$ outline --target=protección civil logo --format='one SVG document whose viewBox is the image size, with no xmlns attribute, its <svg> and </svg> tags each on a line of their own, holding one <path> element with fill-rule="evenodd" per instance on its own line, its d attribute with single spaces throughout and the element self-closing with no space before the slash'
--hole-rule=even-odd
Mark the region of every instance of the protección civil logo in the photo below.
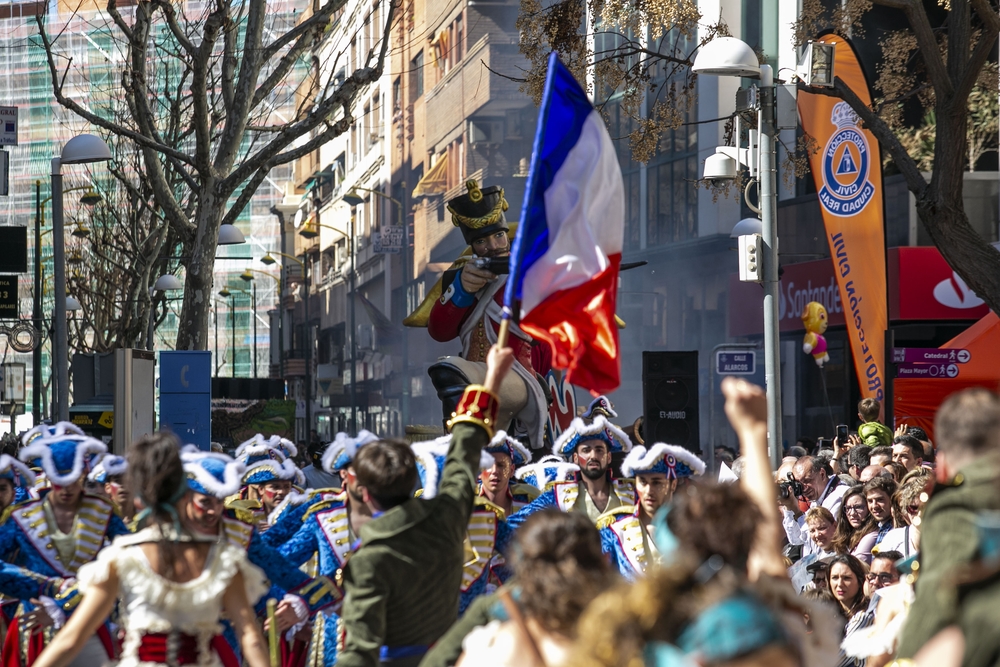
<svg viewBox="0 0 1000 667">
<path fill-rule="evenodd" d="M 875 189 L 869 178 L 871 159 L 868 143 L 860 127 L 860 119 L 847 102 L 839 102 L 832 110 L 831 121 L 838 129 L 829 139 L 823 151 L 822 176 L 824 184 L 819 194 L 820 204 L 832 215 L 843 217 L 853 216 L 863 210 L 874 196 Z"/>
</svg>

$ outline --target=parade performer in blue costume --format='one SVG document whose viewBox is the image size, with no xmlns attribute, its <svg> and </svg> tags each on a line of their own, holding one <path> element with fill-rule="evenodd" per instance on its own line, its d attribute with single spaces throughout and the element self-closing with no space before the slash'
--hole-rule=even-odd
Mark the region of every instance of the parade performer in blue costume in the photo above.
<svg viewBox="0 0 1000 667">
<path fill-rule="evenodd" d="M 33 493 L 36 476 L 25 464 L 6 454 L 0 454 L 0 523 L 5 517 L 7 508 L 37 498 Z"/>
<path fill-rule="evenodd" d="M 42 469 L 51 487 L 43 492 L 42 499 L 26 502 L 13 508 L 8 519 L 0 527 L 0 559 L 51 578 L 72 578 L 82 565 L 94 559 L 98 551 L 116 536 L 130 533 L 107 499 L 84 494 L 83 481 L 87 473 L 90 454 L 104 454 L 108 448 L 99 440 L 79 434 L 71 424 L 61 423 L 52 427 L 46 426 L 31 430 L 24 439 L 31 442 L 19 452 L 21 460 L 34 463 Z M 5 665 L 30 665 L 51 636 L 52 628 L 61 627 L 67 614 L 77 607 L 81 597 L 74 591 L 58 601 L 48 597 L 38 598 L 43 606 L 37 607 L 28 600 L 21 601 L 21 615 L 12 622 L 8 631 L 3 660 Z M 105 624 L 82 651 L 74 664 L 85 665 L 100 664 L 115 656 L 115 645 Z"/>
<path fill-rule="evenodd" d="M 540 495 L 540 491 L 535 486 L 514 481 L 514 476 L 519 469 L 531 461 L 531 456 L 527 448 L 519 441 L 507 435 L 506 431 L 498 431 L 485 450 L 493 456 L 495 464 L 481 473 L 479 484 L 479 496 L 504 511 L 506 517 L 524 507 Z"/>
<path fill-rule="evenodd" d="M 607 512 L 598 519 L 597 526 L 601 533 L 602 549 L 611 556 L 612 562 L 627 579 L 632 580 L 644 574 L 651 564 L 659 560 L 659 554 L 649 528 L 657 511 L 672 499 L 680 480 L 705 473 L 705 463 L 691 452 L 681 447 L 656 442 L 649 447 L 637 446 L 629 453 L 622 465 L 623 476 L 634 477 L 637 496 L 635 507 L 624 506 Z"/>
<path fill-rule="evenodd" d="M 614 478 L 610 469 L 612 452 L 629 452 L 632 447 L 631 442 L 626 434 L 599 414 L 588 424 L 580 418 L 575 419 L 553 444 L 553 454 L 569 460 L 579 467 L 579 473 L 574 480 L 556 483 L 526 507 L 513 515 L 507 520 L 514 530 L 531 514 L 546 507 L 556 507 L 563 511 L 574 511 L 585 512 L 594 522 L 603 513 L 621 506 L 632 506 L 635 501 L 631 480 Z"/>
<path fill-rule="evenodd" d="M 236 459 L 246 467 L 239 495 L 229 499 L 226 506 L 240 512 L 240 518 L 255 523 L 263 532 L 269 529 L 288 508 L 303 500 L 301 487 L 305 482 L 305 478 L 292 459 L 298 453 L 292 441 L 277 436 L 265 437 L 259 434 L 239 445 L 236 451 Z"/>
<path fill-rule="evenodd" d="M 102 495 L 110 500 L 114 506 L 116 514 L 125 522 L 131 530 L 135 530 L 135 519 L 136 513 L 131 490 L 125 483 L 125 475 L 128 469 L 128 463 L 124 457 L 108 454 L 102 458 L 88 475 L 87 480 L 99 486 L 102 491 Z"/>
<path fill-rule="evenodd" d="M 316 556 L 318 573 L 332 579 L 339 587 L 343 569 L 357 541 L 360 529 L 372 516 L 370 509 L 360 498 L 352 464 L 355 455 L 361 447 L 378 439 L 370 432 L 364 430 L 355 438 L 339 432 L 324 452 L 321 459 L 323 470 L 331 475 L 340 475 L 344 487 L 341 493 L 310 505 L 301 520 L 300 526 L 292 538 L 279 549 L 290 566 L 301 566 Z M 324 667 L 336 664 L 339 617 L 339 602 L 316 616 L 313 628 L 311 645 L 306 663 L 310 667 Z M 291 514 L 287 513 L 279 523 L 284 523 Z"/>
<path fill-rule="evenodd" d="M 239 491 L 245 472 L 242 464 L 223 454 L 201 452 L 191 445 L 183 450 L 182 458 L 192 499 L 187 505 L 187 521 L 200 532 L 207 535 L 218 535 L 228 543 L 246 550 L 250 562 L 261 568 L 272 583 L 271 596 L 280 598 L 276 615 L 279 631 L 288 634 L 282 644 L 282 662 L 283 666 L 300 665 L 306 649 L 304 643 L 288 641 L 318 612 L 339 603 L 342 595 L 332 581 L 325 577 L 312 578 L 290 565 L 279 552 L 264 543 L 259 532 L 223 507 L 224 499 Z M 216 641 L 216 647 L 221 656 L 224 651 L 222 646 Z M 234 653 L 222 660 L 234 659 Z"/>
<path fill-rule="evenodd" d="M 491 592 L 501 583 L 499 575 L 494 573 L 493 565 L 503 565 L 503 560 L 494 561 L 499 555 L 498 544 L 505 544 L 509 539 L 504 510 L 488 500 L 481 493 L 474 498 L 474 505 L 470 516 L 464 545 L 465 553 L 460 591 L 459 614 L 463 614 L 475 598 Z M 452 437 L 447 435 L 433 441 L 413 443 L 412 447 L 422 488 L 419 497 L 430 500 L 437 496 L 439 483 Z M 502 430 L 491 441 L 489 446 L 502 458 L 513 453 L 524 460 L 530 460 L 518 442 L 519 451 L 511 446 Z M 496 458 L 484 448 L 480 461 L 480 471 L 488 471 L 496 469 Z"/>
</svg>

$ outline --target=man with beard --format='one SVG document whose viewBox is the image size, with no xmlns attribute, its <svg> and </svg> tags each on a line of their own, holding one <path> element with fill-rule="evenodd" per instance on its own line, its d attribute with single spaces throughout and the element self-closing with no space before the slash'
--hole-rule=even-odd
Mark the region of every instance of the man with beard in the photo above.
<svg viewBox="0 0 1000 667">
<path fill-rule="evenodd" d="M 509 229 L 504 213 L 508 207 L 502 188 L 494 186 L 481 189 L 475 179 L 465 183 L 468 192 L 447 202 L 453 224 L 460 229 L 471 250 L 471 256 L 463 256 L 446 272 L 428 300 L 434 302 L 426 319 L 429 334 L 437 341 L 445 342 L 460 338 L 463 347 L 460 357 L 442 357 L 428 372 L 442 402 L 444 420 L 448 421 L 469 382 L 482 382 L 485 376 L 487 351 L 496 340 L 500 325 L 506 273 L 495 273 L 477 261 L 507 258 L 510 253 Z M 512 433 L 511 418 L 518 419 L 534 449 L 542 447 L 548 400 L 538 376 L 547 373 L 551 365 L 551 354 L 547 345 L 536 345 L 529 335 L 512 321 L 507 345 L 513 350 L 516 361 L 512 372 L 500 389 L 501 413 L 498 426 Z M 423 305 L 403 323 L 411 326 L 422 324 Z"/>
<path fill-rule="evenodd" d="M 99 440 L 80 434 L 72 424 L 60 423 L 52 427 L 44 426 L 25 435 L 33 440 L 21 450 L 19 457 L 26 462 L 37 462 L 51 486 L 40 499 L 23 503 L 13 508 L 8 519 L 0 527 L 0 560 L 4 560 L 48 578 L 73 578 L 80 566 L 94 559 L 98 551 L 115 537 L 130 533 L 107 499 L 85 495 L 83 486 L 90 454 L 105 454 L 108 448 Z M 3 665 L 31 664 L 51 635 L 51 627 L 61 627 L 66 615 L 80 602 L 80 596 L 74 593 L 63 599 L 42 598 L 21 601 L 23 614 L 10 625 L 6 645 L 22 649 L 5 652 Z M 116 655 L 110 632 L 105 624 L 90 640 L 72 664 L 77 665 L 102 664 Z"/>
<path fill-rule="evenodd" d="M 651 564 L 660 560 L 653 538 L 652 520 L 657 511 L 672 500 L 679 479 L 704 474 L 705 463 L 685 448 L 656 442 L 648 450 L 643 446 L 637 446 L 628 455 L 622 465 L 622 473 L 627 477 L 634 477 L 637 497 L 635 508 L 626 506 L 607 512 L 598 519 L 597 526 L 601 533 L 602 547 L 626 579 L 633 580 L 645 573 Z"/>
<path fill-rule="evenodd" d="M 281 646 L 282 664 L 286 667 L 300 666 L 305 658 L 307 644 L 303 641 L 290 640 L 306 624 L 312 615 L 341 603 L 342 592 L 329 578 L 322 576 L 312 578 L 300 570 L 290 566 L 281 553 L 264 543 L 259 532 L 252 526 L 236 518 L 234 513 L 225 509 L 223 499 L 239 491 L 244 469 L 243 464 L 223 454 L 201 452 L 189 445 L 181 454 L 192 502 L 185 504 L 186 518 L 203 535 L 216 535 L 232 545 L 247 551 L 248 559 L 262 569 L 272 584 L 272 589 L 266 597 L 279 599 L 275 617 L 279 633 L 293 630 L 283 637 Z M 220 655 L 230 650 L 234 653 L 238 643 L 227 627 L 225 646 L 218 638 L 212 644 Z M 258 613 L 262 612 L 266 602 L 262 601 L 258 606 Z"/>
<path fill-rule="evenodd" d="M 575 480 L 554 483 L 551 489 L 543 493 L 529 505 L 509 518 L 508 523 L 512 529 L 518 528 L 528 516 L 543 508 L 556 507 L 563 511 L 577 511 L 585 513 L 595 522 L 604 513 L 622 506 L 632 506 L 635 501 L 634 488 L 630 481 L 613 478 L 610 469 L 612 452 L 629 452 L 633 446 L 627 435 L 611 423 L 602 415 L 597 415 L 590 424 L 577 417 L 560 436 L 553 447 L 553 453 L 571 461 L 581 469 Z"/>
</svg>

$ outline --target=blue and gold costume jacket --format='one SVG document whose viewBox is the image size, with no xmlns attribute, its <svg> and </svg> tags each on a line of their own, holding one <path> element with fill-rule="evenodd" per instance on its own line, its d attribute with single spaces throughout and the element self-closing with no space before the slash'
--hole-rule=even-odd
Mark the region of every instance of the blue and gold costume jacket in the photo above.
<svg viewBox="0 0 1000 667">
<path fill-rule="evenodd" d="M 342 492 L 326 499 L 311 503 L 301 515 L 299 527 L 292 537 L 278 549 L 287 566 L 300 567 L 311 561 L 315 555 L 318 574 L 336 581 L 338 598 L 337 603 L 315 616 L 312 639 L 307 665 L 327 666 L 336 664 L 341 590 L 339 588 L 342 569 L 346 564 L 353 547 L 346 493 Z"/>
<path fill-rule="evenodd" d="M 503 509 L 486 499 L 480 489 L 470 518 L 464 547 L 466 555 L 460 592 L 459 615 L 463 614 L 476 597 L 487 594 L 507 581 L 512 574 L 502 553 L 513 536 Z M 512 502 L 512 513 L 516 513 L 530 504 L 540 493 L 536 487 L 524 484 L 513 484 L 508 487 L 508 494 Z"/>
<path fill-rule="evenodd" d="M 602 549 L 611 559 L 612 564 L 627 580 L 632 581 L 643 576 L 653 561 L 659 558 L 659 553 L 653 540 L 644 536 L 644 529 L 638 514 L 639 510 L 638 506 L 632 507 L 626 506 L 613 509 L 599 517 L 597 524 L 601 537 Z"/>
<path fill-rule="evenodd" d="M 542 509 L 549 508 L 557 508 L 562 511 L 567 512 L 574 510 L 578 501 L 580 501 L 581 485 L 578 479 L 564 482 L 557 482 L 528 505 L 508 518 L 508 522 L 513 530 L 517 530 L 530 515 Z M 636 500 L 633 482 L 629 479 L 611 479 L 611 493 L 615 495 L 623 506 L 630 506 L 635 504 Z"/>
</svg>

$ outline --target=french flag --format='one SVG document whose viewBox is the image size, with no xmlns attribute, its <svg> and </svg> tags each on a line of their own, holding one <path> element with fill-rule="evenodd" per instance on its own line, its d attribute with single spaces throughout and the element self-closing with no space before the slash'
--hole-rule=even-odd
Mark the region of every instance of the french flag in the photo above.
<svg viewBox="0 0 1000 667">
<path fill-rule="evenodd" d="M 520 301 L 520 327 L 535 338 L 550 345 L 555 369 L 568 369 L 568 382 L 599 394 L 615 390 L 620 384 L 619 344 L 615 310 L 624 228 L 624 187 L 618 160 L 603 119 L 593 107 L 580 85 L 554 52 L 550 56 L 521 217 L 513 247 L 504 304 L 513 314 L 515 302 Z"/>
</svg>

